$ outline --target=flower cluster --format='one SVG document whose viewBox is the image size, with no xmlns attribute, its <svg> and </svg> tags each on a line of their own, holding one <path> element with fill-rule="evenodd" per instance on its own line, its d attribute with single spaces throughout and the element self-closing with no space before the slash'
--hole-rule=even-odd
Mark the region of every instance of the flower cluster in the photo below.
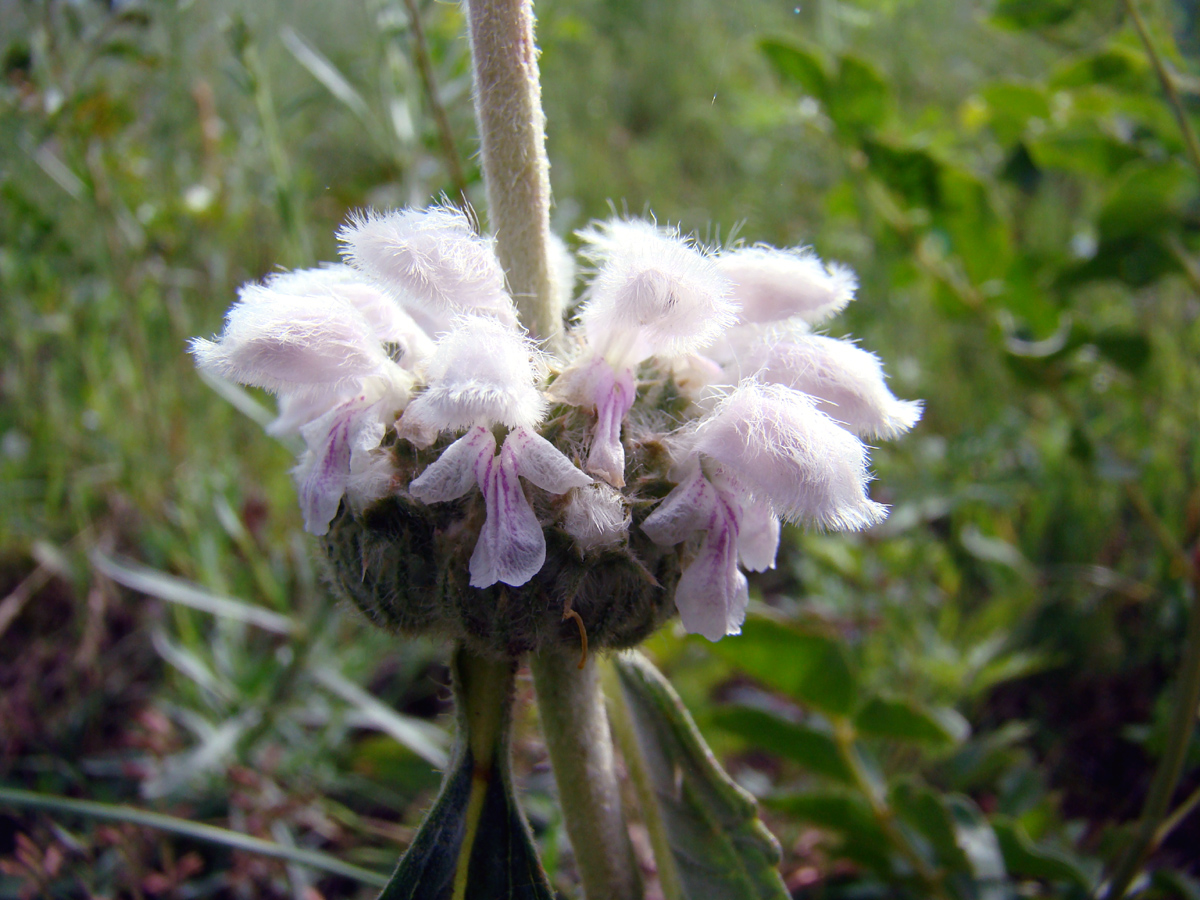
<svg viewBox="0 0 1200 900">
<path fill-rule="evenodd" d="M 867 438 L 890 438 L 910 429 L 920 417 L 920 404 L 896 399 L 887 389 L 879 360 L 854 344 L 811 331 L 853 299 L 857 281 L 848 269 L 822 263 L 811 251 L 756 247 L 709 250 L 654 222 L 615 220 L 579 232 L 589 277 L 557 358 L 535 345 L 521 329 L 491 242 L 458 209 L 434 208 L 357 216 L 341 229 L 345 264 L 281 274 L 242 288 L 219 339 L 191 344 L 198 364 L 210 373 L 275 392 L 281 400 L 274 432 L 299 432 L 307 446 L 295 473 L 307 530 L 323 536 L 339 516 L 360 516 L 387 497 L 429 508 L 478 497 L 481 516 L 464 512 L 438 535 L 473 541 L 469 564 L 470 588 L 523 587 L 547 565 L 546 528 L 566 534 L 581 561 L 631 550 L 633 530 L 678 560 L 673 597 L 685 627 L 712 640 L 739 631 L 748 598 L 743 571 L 774 567 L 782 520 L 838 529 L 861 529 L 882 520 L 887 511 L 867 495 Z M 660 448 L 657 471 L 645 470 L 648 447 Z M 573 262 L 561 247 L 564 283 L 573 278 Z M 397 463 L 405 446 L 408 459 L 422 459 L 419 470 Z M 653 497 L 646 486 L 666 483 Z"/>
</svg>

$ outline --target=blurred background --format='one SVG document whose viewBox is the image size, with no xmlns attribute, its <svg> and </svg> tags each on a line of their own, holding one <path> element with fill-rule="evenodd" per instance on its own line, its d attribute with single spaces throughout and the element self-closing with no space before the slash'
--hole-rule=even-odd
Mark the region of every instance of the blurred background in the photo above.
<svg viewBox="0 0 1200 900">
<path fill-rule="evenodd" d="M 1164 744 L 1192 595 L 1190 549 L 1200 535 L 1200 185 L 1172 107 L 1123 4 L 1112 0 L 539 0 L 537 7 L 557 231 L 566 238 L 594 217 L 648 212 L 704 239 L 810 245 L 860 273 L 859 299 L 829 327 L 881 355 L 897 396 L 926 401 L 916 431 L 873 452 L 874 498 L 893 505 L 886 524 L 856 536 L 788 531 L 778 568 L 751 580 L 756 609 L 744 635 L 712 645 L 669 627 L 647 643 L 735 780 L 754 793 L 783 850 L 782 874 L 795 897 L 1087 897 L 1127 843 Z M 265 435 L 271 398 L 204 383 L 185 351 L 187 338 L 216 333 L 240 283 L 338 257 L 333 231 L 353 208 L 420 205 L 463 188 L 483 208 L 461 9 L 442 0 L 354 0 L 340 3 L 0 0 L 0 897 L 373 897 L 432 798 L 449 742 L 446 647 L 386 636 L 328 599 L 288 474 L 296 451 Z M 1200 740 L 1193 737 L 1172 816 L 1156 835 L 1144 897 L 1200 897 Z M 515 753 L 521 788 L 554 886 L 578 893 L 533 707 L 523 704 Z M 1147 30 L 1175 76 L 1180 110 L 1198 106 L 1197 5 L 1193 0 L 1143 0 Z M 185 834 L 187 821 L 226 830 Z"/>
</svg>

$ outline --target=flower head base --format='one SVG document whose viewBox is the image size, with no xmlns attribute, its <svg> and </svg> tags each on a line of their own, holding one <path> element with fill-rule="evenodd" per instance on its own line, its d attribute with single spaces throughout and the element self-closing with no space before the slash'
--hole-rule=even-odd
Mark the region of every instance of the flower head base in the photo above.
<svg viewBox="0 0 1200 900">
<path fill-rule="evenodd" d="M 376 621 L 401 631 L 432 632 L 470 642 L 481 652 L 507 656 L 578 638 L 562 610 L 579 613 L 593 647 L 624 647 L 641 640 L 677 607 L 685 628 L 713 640 L 739 632 L 750 594 L 745 572 L 774 567 L 782 520 L 841 530 L 865 529 L 885 517 L 886 508 L 868 497 L 867 449 L 859 437 L 892 438 L 916 424 L 921 406 L 890 394 L 878 358 L 852 344 L 809 331 L 852 299 L 857 284 L 850 270 L 821 262 L 811 251 L 760 247 L 710 252 L 651 222 L 616 220 L 583 230 L 583 256 L 593 267 L 565 359 L 551 360 L 520 331 L 490 241 L 475 234 L 464 213 L 437 207 L 358 216 L 340 231 L 348 264 L 281 274 L 242 290 L 219 340 L 192 342 L 198 364 L 212 373 L 278 392 L 282 410 L 273 430 L 299 430 L 308 447 L 295 471 L 306 528 L 323 537 L 334 583 Z M 564 246 L 555 259 L 568 291 L 573 261 Z"/>
</svg>

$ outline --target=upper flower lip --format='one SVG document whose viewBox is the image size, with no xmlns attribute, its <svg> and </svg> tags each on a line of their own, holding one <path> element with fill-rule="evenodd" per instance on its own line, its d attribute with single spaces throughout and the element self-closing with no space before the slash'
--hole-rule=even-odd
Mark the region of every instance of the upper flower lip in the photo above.
<svg viewBox="0 0 1200 900">
<path fill-rule="evenodd" d="M 511 327 L 517 327 L 515 306 L 506 289 L 504 273 L 494 253 L 492 240 L 476 235 L 466 214 L 457 208 L 435 206 L 424 209 L 409 209 L 380 213 L 369 211 L 354 214 L 337 234 L 343 245 L 343 254 L 351 264 L 391 291 L 394 297 L 433 335 L 445 330 L 454 316 L 464 313 L 489 315 Z"/>
</svg>

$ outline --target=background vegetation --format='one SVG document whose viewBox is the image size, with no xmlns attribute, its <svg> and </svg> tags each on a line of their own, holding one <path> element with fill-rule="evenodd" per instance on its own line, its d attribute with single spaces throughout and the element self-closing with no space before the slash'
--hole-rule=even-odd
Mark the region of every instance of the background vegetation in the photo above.
<svg viewBox="0 0 1200 900">
<path fill-rule="evenodd" d="M 875 497 L 894 506 L 888 523 L 862 536 L 791 532 L 779 568 L 753 582 L 758 607 L 743 636 L 714 645 L 665 629 L 649 645 L 736 779 L 756 794 L 784 850 L 783 873 L 795 897 L 1087 897 L 1126 853 L 1156 765 L 1169 744 L 1173 679 L 1181 663 L 1200 535 L 1200 181 L 1176 112 L 1193 115 L 1200 90 L 1194 2 L 1146 0 L 1145 23 L 1179 97 L 1174 108 L 1123 4 L 1112 0 L 814 0 L 798 7 L 762 0 L 541 0 L 538 12 L 557 229 L 562 235 L 615 208 L 656 216 L 707 238 L 810 244 L 860 272 L 860 299 L 833 325 L 883 356 L 898 396 L 925 398 L 927 415 L 914 433 L 874 452 Z M 481 205 L 461 13 L 453 3 L 374 0 L 344 3 L 0 0 L 0 897 L 369 897 L 431 799 L 446 746 L 444 648 L 388 638 L 327 600 L 287 475 L 294 453 L 261 432 L 270 400 L 206 386 L 183 351 L 187 337 L 215 333 L 238 285 L 277 269 L 336 258 L 333 229 L 353 207 L 422 204 L 456 188 L 455 156 L 471 198 Z M 1148 837 L 1152 875 L 1134 884 L 1147 897 L 1200 897 L 1200 742 L 1192 736 L 1170 818 Z M 552 883 L 570 895 L 576 882 L 529 704 L 516 759 Z M 146 822 L 120 804 L 178 818 Z M 182 820 L 229 829 L 197 835 Z"/>
</svg>

